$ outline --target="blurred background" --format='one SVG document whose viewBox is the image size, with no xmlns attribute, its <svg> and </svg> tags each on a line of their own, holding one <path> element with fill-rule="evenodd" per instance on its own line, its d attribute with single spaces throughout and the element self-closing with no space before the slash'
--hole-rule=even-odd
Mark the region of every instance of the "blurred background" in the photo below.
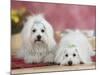
<svg viewBox="0 0 100 75">
<path fill-rule="evenodd" d="M 29 2 L 21 1 L 11 0 L 11 20 L 12 34 L 16 34 L 16 33 L 20 32 L 23 27 L 23 24 L 22 23 L 25 18 L 26 17 L 31 14 L 37 14 L 41 13 L 44 14 L 45 17 L 48 22 L 50 22 L 50 23 L 53 27 L 55 31 L 62 31 L 66 29 L 77 29 L 84 30 L 82 29 L 91 30 L 95 30 L 96 24 L 96 6 L 84 5 L 67 4 L 50 3 L 38 2 Z"/>
</svg>

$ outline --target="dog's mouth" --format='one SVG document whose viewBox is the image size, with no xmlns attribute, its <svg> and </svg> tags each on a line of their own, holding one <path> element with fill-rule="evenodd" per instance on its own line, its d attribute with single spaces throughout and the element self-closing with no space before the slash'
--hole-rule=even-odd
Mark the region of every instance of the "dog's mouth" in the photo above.
<svg viewBox="0 0 100 75">
<path fill-rule="evenodd" d="M 44 43 L 43 42 L 43 40 L 37 39 L 36 38 L 35 43 L 40 42 Z"/>
</svg>

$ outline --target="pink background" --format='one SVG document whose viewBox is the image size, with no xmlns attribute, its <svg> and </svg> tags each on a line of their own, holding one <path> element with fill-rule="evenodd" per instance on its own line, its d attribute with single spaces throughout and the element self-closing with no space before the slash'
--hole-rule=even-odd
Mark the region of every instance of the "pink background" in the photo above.
<svg viewBox="0 0 100 75">
<path fill-rule="evenodd" d="M 16 1 L 12 1 L 12 5 L 11 3 L 13 9 L 21 9 L 19 8 L 24 7 L 29 11 L 36 14 L 37 13 L 42 13 L 44 14 L 47 21 L 50 22 L 50 23 L 56 31 L 57 30 L 61 30 L 59 31 L 66 29 L 66 28 L 77 29 L 95 29 L 96 23 L 96 6 L 81 5 L 69 4 L 64 4 L 48 3 L 34 2 Z"/>
</svg>

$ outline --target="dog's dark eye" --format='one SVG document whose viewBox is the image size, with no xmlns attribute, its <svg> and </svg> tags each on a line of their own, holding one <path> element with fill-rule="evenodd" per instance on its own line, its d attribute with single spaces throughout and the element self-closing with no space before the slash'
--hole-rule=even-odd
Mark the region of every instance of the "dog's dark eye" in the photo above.
<svg viewBox="0 0 100 75">
<path fill-rule="evenodd" d="M 34 30 L 31 31 L 36 32 L 35 28 Z"/>
<path fill-rule="evenodd" d="M 74 58 L 76 55 L 77 54 L 73 54 Z"/>
<path fill-rule="evenodd" d="M 41 32 L 44 32 L 44 29 L 42 29 Z"/>
<path fill-rule="evenodd" d="M 67 57 L 68 57 L 68 54 L 64 55 Z"/>
</svg>

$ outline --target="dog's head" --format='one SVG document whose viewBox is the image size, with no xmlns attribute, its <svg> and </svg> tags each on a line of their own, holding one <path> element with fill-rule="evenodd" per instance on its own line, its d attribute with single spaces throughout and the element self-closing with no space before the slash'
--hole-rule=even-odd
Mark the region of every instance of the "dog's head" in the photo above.
<svg viewBox="0 0 100 75">
<path fill-rule="evenodd" d="M 32 43 L 46 43 L 47 40 L 49 40 L 48 37 L 47 30 L 45 26 L 45 24 L 40 21 L 35 21 L 33 27 L 32 25 L 31 33 L 31 37 Z"/>
<path fill-rule="evenodd" d="M 75 47 L 71 48 L 66 48 L 64 52 L 63 61 L 62 60 L 63 64 L 71 66 L 71 65 L 80 64 L 80 59 L 79 55 L 77 51 L 78 48 L 73 48 Z"/>
<path fill-rule="evenodd" d="M 81 63 L 80 57 L 78 53 L 78 48 L 76 47 L 64 47 L 60 48 L 60 49 L 57 54 L 56 59 L 57 63 L 61 65 L 67 65 L 72 66 L 70 65 L 80 64 L 80 61 Z"/>
<path fill-rule="evenodd" d="M 42 44 L 47 44 L 47 46 L 49 46 L 50 48 L 50 46 L 55 44 L 54 35 L 53 29 L 51 25 L 46 21 L 43 15 L 39 14 L 40 15 L 30 16 L 28 17 L 26 23 L 25 21 L 24 26 L 22 30 L 22 36 L 23 42 L 29 45 L 30 44 L 31 45 L 39 43 Z"/>
</svg>

